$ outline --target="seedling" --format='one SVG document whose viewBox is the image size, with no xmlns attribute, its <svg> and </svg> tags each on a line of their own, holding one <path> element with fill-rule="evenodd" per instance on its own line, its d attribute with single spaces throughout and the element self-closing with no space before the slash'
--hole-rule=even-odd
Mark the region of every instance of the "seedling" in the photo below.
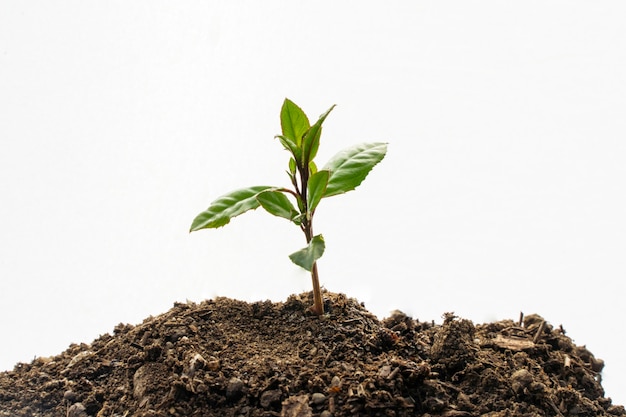
<svg viewBox="0 0 626 417">
<path fill-rule="evenodd" d="M 387 150 L 387 144 L 380 142 L 360 144 L 343 150 L 330 159 L 322 169 L 318 169 L 314 159 L 318 151 L 323 122 L 335 106 L 328 109 L 312 126 L 303 110 L 289 99 L 285 99 L 280 114 L 282 134 L 275 136 L 291 155 L 289 160 L 287 173 L 294 189 L 271 186 L 255 186 L 236 190 L 222 196 L 210 204 L 209 208 L 198 215 L 193 221 L 190 232 L 208 228 L 218 228 L 229 223 L 232 218 L 260 206 L 273 215 L 287 219 L 303 231 L 308 246 L 289 255 L 292 262 L 310 272 L 313 286 L 314 304 L 310 309 L 314 314 L 321 315 L 324 311 L 318 275 L 317 260 L 324 254 L 325 244 L 322 234 L 315 235 L 313 231 L 313 220 L 316 209 L 321 199 L 354 190 L 365 178 L 375 165 L 383 159 Z"/>
</svg>

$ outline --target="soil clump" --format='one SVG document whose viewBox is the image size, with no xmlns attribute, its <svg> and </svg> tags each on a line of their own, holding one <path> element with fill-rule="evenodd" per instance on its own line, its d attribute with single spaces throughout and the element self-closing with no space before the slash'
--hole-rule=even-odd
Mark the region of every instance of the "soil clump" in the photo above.
<svg viewBox="0 0 626 417">
<path fill-rule="evenodd" d="M 16 365 L 13 371 L 0 373 L 0 417 L 64 416 L 69 417 L 122 417 L 219 416 L 246 417 L 443 416 L 447 417 L 572 416 L 626 416 L 626 410 L 605 397 L 601 384 L 602 362 L 584 347 L 576 346 L 561 327 L 555 328 L 538 315 L 478 325 L 447 312 L 441 325 L 415 320 L 398 311 L 381 322 L 359 302 L 344 295 L 325 292 L 326 315 L 316 317 L 307 310 L 313 301 L 310 293 L 292 296 L 282 303 L 262 302 L 249 303 L 223 298 L 196 303 L 176 303 L 170 311 L 156 317 L 150 317 L 138 325 L 118 324 L 112 334 L 105 334 L 89 344 L 72 344 L 63 354 Z"/>
</svg>

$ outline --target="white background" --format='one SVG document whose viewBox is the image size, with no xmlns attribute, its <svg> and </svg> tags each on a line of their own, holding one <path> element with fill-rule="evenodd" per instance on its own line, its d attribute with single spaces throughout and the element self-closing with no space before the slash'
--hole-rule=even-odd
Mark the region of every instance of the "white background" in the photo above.
<svg viewBox="0 0 626 417">
<path fill-rule="evenodd" d="M 322 201 L 316 216 L 316 232 L 324 234 L 328 250 L 318 264 L 324 287 L 356 297 L 381 318 L 397 308 L 418 319 L 439 321 L 448 310 L 477 322 L 519 317 L 519 313 L 538 313 L 605 361 L 604 387 L 615 403 L 626 403 L 623 319 L 626 313 L 623 284 L 626 273 L 626 167 L 626 31 L 624 2 L 546 1 L 297 2 L 29 1 L 3 0 L 0 11 L 0 369 L 11 369 L 16 362 L 61 353 L 71 342 L 89 342 L 121 322 L 135 323 L 168 310 L 174 302 L 225 296 L 246 300 L 281 299 L 310 288 L 309 277 L 290 262 L 287 255 L 305 244 L 303 235 L 287 222 L 258 211 L 236 218 L 226 228 L 187 234 L 192 219 L 220 194 L 249 185 L 287 185 L 287 154 L 273 136 L 280 132 L 278 113 L 285 96 L 297 102 L 313 120 L 334 103 L 338 105 L 326 122 L 318 159 L 320 165 L 340 149 L 364 141 L 389 141 L 388 156 L 355 192 Z"/>
</svg>

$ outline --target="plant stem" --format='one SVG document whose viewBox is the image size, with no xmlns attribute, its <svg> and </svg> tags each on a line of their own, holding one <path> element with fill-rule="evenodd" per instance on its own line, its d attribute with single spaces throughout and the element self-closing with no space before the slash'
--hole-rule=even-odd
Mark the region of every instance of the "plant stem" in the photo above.
<svg viewBox="0 0 626 417">
<path fill-rule="evenodd" d="M 310 309 L 314 314 L 318 315 L 322 315 L 324 312 L 324 310 L 319 281 L 318 274 L 317 262 L 314 262 L 311 269 L 312 284 L 313 288 L 313 292 L 314 304 Z M 311 215 L 311 219 L 304 219 L 303 224 L 303 229 L 308 245 L 313 238 L 312 217 Z"/>
<path fill-rule="evenodd" d="M 314 304 L 311 308 L 312 312 L 317 315 L 321 315 L 324 313 L 324 309 L 323 304 L 320 287 L 318 275 L 317 262 L 313 263 L 311 272 L 313 289 Z"/>
<path fill-rule="evenodd" d="M 313 237 L 313 228 L 312 224 L 314 212 L 308 213 L 307 190 L 309 174 L 307 164 L 304 168 L 299 168 L 301 188 L 299 191 L 295 179 L 296 190 L 300 195 L 300 199 L 302 203 L 305 215 L 301 226 L 306 238 L 307 244 L 309 244 Z M 316 315 L 322 315 L 324 310 L 318 274 L 317 263 L 314 261 L 311 270 L 314 303 L 310 310 Z"/>
</svg>

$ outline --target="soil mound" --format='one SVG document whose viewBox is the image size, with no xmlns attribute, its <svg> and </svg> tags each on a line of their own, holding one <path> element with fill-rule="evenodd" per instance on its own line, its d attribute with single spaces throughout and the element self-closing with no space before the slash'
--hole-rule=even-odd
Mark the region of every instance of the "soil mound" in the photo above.
<svg viewBox="0 0 626 417">
<path fill-rule="evenodd" d="M 381 322 L 360 303 L 341 294 L 325 293 L 326 315 L 319 317 L 310 315 L 311 293 L 292 296 L 284 303 L 261 302 L 249 303 L 223 298 L 198 303 L 177 304 L 166 313 L 135 326 L 121 324 L 90 344 L 75 344 L 58 356 L 36 359 L 30 364 L 17 364 L 13 371 L 0 373 L 0 416 L 29 416 L 106 417 L 227 416 L 336 417 L 349 416 L 489 416 L 626 416 L 625 407 L 614 405 L 605 396 L 599 379 L 603 363 L 584 347 L 574 345 L 562 328 L 554 328 L 538 315 L 479 325 L 446 313 L 443 325 L 417 321 L 398 311 Z"/>
</svg>

